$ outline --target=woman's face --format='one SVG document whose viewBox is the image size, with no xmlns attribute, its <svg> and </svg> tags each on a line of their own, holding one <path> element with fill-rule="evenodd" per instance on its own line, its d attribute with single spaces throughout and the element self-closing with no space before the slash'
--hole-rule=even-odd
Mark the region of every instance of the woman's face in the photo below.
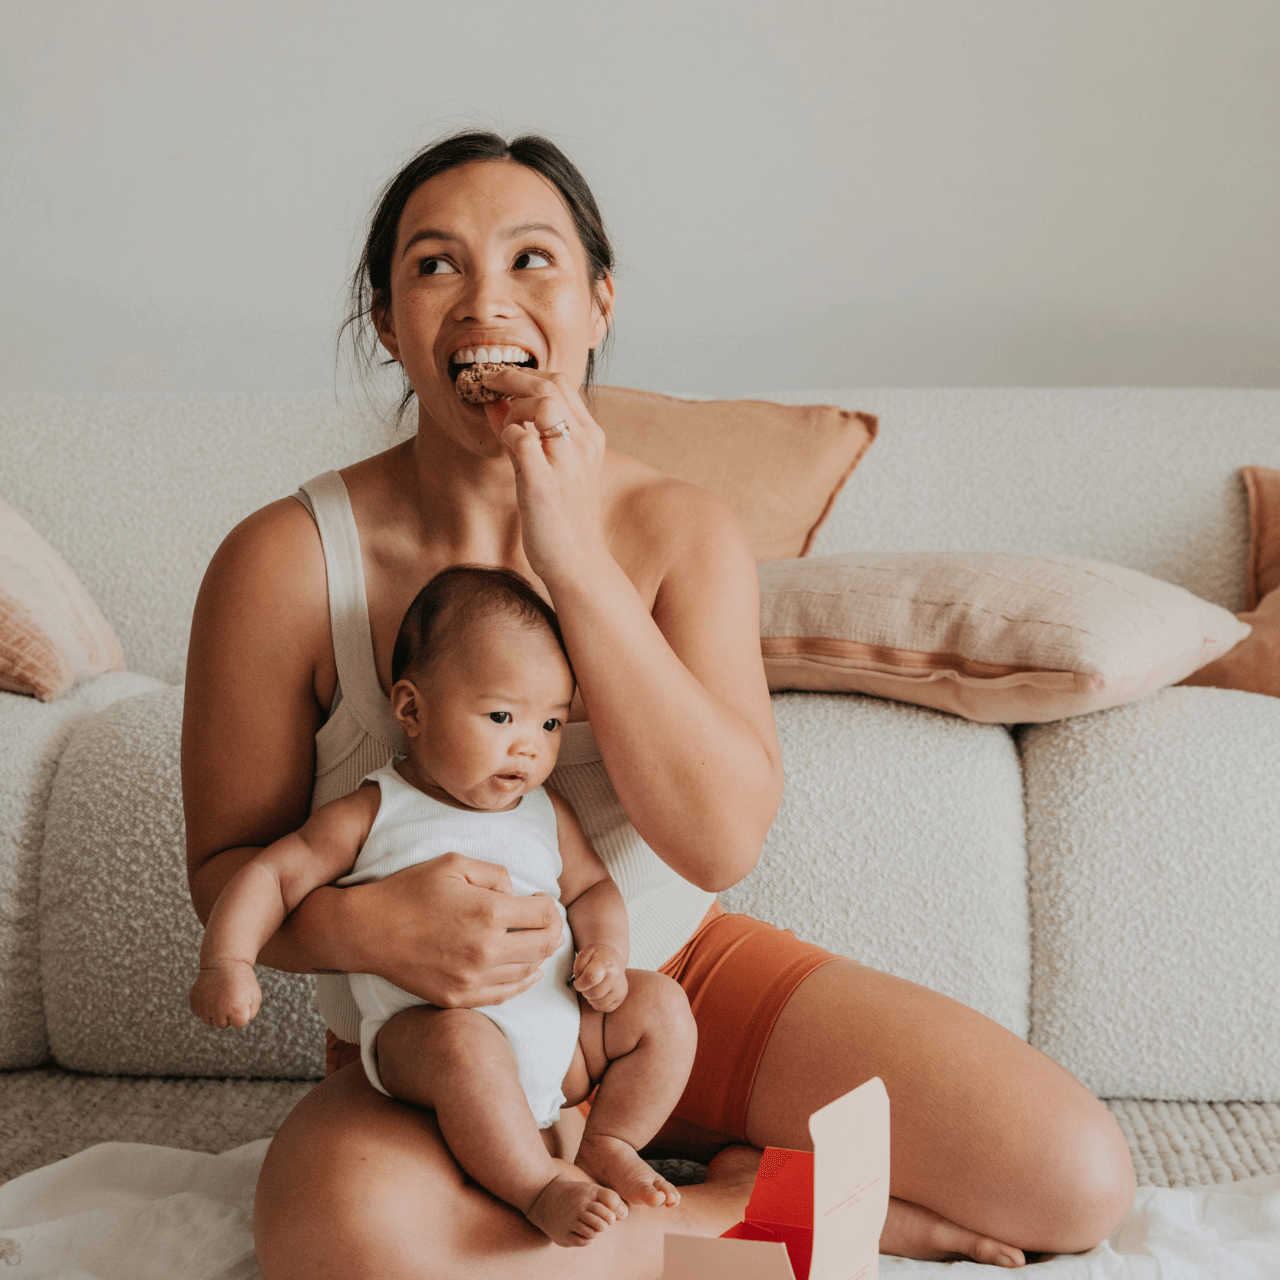
<svg viewBox="0 0 1280 1280">
<path fill-rule="evenodd" d="M 569 212 L 555 188 L 535 171 L 513 162 L 475 162 L 448 171 L 423 183 L 412 193 L 401 215 L 390 275 L 390 305 L 375 313 L 380 340 L 393 357 L 401 362 L 426 416 L 469 449 L 494 457 L 501 452 L 482 407 L 461 402 L 453 388 L 462 355 L 474 360 L 476 348 L 487 348 L 489 358 L 516 363 L 531 361 L 539 371 L 564 373 L 580 384 L 589 351 L 603 341 L 612 307 L 612 281 L 590 282 L 586 257 Z"/>
</svg>

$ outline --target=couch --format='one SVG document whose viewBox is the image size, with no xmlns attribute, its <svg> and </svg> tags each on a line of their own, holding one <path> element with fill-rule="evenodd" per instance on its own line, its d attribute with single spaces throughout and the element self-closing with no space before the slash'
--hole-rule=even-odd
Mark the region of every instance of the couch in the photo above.
<svg viewBox="0 0 1280 1280">
<path fill-rule="evenodd" d="M 1172 687 L 1112 710 L 1036 725 L 981 724 L 914 705 L 849 694 L 781 692 L 773 696 L 787 776 L 786 794 L 756 870 L 720 899 L 839 952 L 937 989 L 976 1008 L 1064 1064 L 1121 1117 L 1142 1180 L 1172 1185 L 1276 1172 L 1280 1147 L 1280 699 L 1225 689 Z M 210 1145 L 261 1136 L 322 1071 L 322 1025 L 311 1007 L 308 978 L 264 972 L 264 1011 L 244 1032 L 213 1033 L 185 1008 L 201 931 L 186 894 L 178 761 L 184 652 L 195 593 L 209 556 L 234 522 L 315 474 L 391 444 L 397 429 L 375 406 L 314 399 L 22 398 L 0 400 L 0 492 L 64 557 L 122 639 L 128 670 L 92 677 L 50 704 L 0 692 L 0 1138 L 40 1129 L 56 1087 L 60 1146 L 30 1140 L 0 1178 L 101 1137 L 109 1113 L 112 1136 Z M 1099 389 L 814 390 L 770 399 L 832 403 L 880 416 L 879 437 L 836 501 L 811 550 L 818 555 L 850 550 L 1059 552 L 1132 567 L 1235 611 L 1242 607 L 1247 529 L 1241 465 L 1280 466 L 1280 391 Z M 218 1133 L 211 1138 L 182 1127 L 198 1096 Z M 5 1092 L 26 1110 L 4 1113 Z"/>
</svg>

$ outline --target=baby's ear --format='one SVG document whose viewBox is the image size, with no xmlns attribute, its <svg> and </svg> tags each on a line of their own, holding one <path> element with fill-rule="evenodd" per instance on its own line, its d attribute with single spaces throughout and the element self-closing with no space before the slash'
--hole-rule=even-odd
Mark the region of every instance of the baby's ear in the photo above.
<svg viewBox="0 0 1280 1280">
<path fill-rule="evenodd" d="M 421 693 L 413 682 L 407 678 L 402 678 L 393 685 L 390 696 L 391 708 L 393 714 L 407 738 L 415 738 L 420 735 L 424 727 L 424 705 Z"/>
</svg>

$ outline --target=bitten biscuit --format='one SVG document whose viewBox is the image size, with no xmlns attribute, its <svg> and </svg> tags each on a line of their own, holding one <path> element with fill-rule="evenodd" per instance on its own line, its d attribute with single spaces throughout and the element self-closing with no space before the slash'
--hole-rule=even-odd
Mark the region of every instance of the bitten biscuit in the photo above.
<svg viewBox="0 0 1280 1280">
<path fill-rule="evenodd" d="M 461 370 L 455 384 L 457 394 L 463 401 L 474 404 L 493 403 L 503 398 L 502 394 L 484 386 L 480 379 L 483 374 L 512 366 L 496 362 L 472 364 Z"/>
</svg>

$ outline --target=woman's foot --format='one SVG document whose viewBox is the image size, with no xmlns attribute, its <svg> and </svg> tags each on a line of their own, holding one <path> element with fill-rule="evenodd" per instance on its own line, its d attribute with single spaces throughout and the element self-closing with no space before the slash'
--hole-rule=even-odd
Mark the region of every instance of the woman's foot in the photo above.
<svg viewBox="0 0 1280 1280">
<path fill-rule="evenodd" d="M 620 1139 L 599 1135 L 583 1135 L 575 1163 L 599 1182 L 611 1188 L 631 1204 L 643 1204 L 652 1207 L 673 1206 L 679 1203 L 680 1195 L 676 1187 L 660 1175 L 628 1144 Z"/>
<path fill-rule="evenodd" d="M 524 1210 L 526 1218 L 560 1247 L 579 1247 L 590 1243 L 602 1231 L 627 1215 L 626 1205 L 615 1192 L 588 1179 L 561 1172 L 545 1186 L 529 1207 Z"/>
<path fill-rule="evenodd" d="M 1023 1250 L 959 1226 L 921 1205 L 891 1197 L 879 1244 L 880 1253 L 922 1260 L 947 1260 L 970 1259 L 982 1263 L 1013 1268 L 1025 1265 L 1026 1259 Z"/>
</svg>

